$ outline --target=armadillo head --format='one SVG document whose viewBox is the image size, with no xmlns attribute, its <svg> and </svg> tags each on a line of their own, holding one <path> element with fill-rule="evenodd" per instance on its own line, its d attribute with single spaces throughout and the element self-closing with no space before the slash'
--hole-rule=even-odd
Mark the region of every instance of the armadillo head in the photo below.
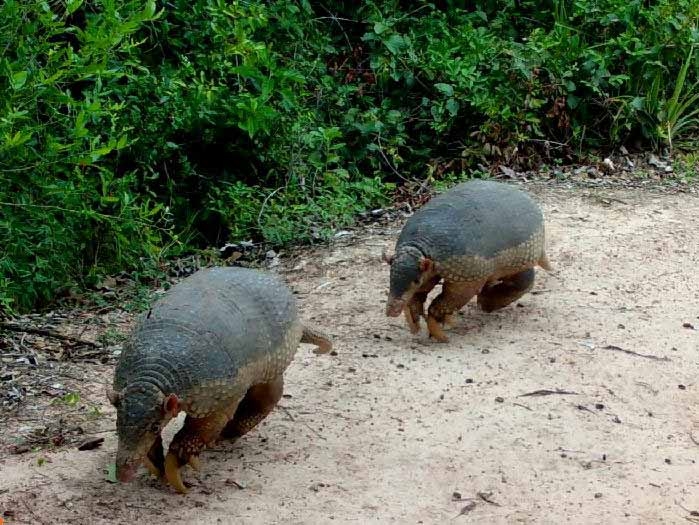
<svg viewBox="0 0 699 525">
<path fill-rule="evenodd" d="M 139 465 L 144 462 L 148 462 L 147 455 L 162 430 L 168 422 L 179 410 L 179 400 L 175 394 L 165 396 L 161 390 L 151 383 L 135 383 L 128 386 L 121 391 L 112 393 L 109 397 L 111 402 L 117 409 L 117 426 L 118 444 L 116 462 L 116 468 L 117 478 L 124 483 L 132 479 Z"/>
<path fill-rule="evenodd" d="M 432 261 L 424 256 L 417 248 L 410 246 L 400 248 L 391 259 L 389 294 L 386 309 L 386 315 L 392 317 L 398 317 L 407 303 L 418 288 L 425 282 L 426 278 L 431 277 L 433 266 Z"/>
</svg>

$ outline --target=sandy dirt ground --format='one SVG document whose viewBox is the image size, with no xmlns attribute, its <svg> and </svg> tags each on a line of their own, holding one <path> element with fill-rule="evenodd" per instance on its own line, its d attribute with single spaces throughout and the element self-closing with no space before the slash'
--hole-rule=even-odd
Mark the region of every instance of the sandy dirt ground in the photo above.
<svg viewBox="0 0 699 525">
<path fill-rule="evenodd" d="M 425 331 L 411 336 L 402 320 L 384 317 L 389 268 L 380 261 L 383 247 L 392 248 L 402 223 L 364 228 L 335 246 L 307 251 L 276 268 L 297 292 L 305 319 L 325 328 L 334 337 L 337 354 L 317 356 L 304 344 L 286 375 L 286 393 L 278 409 L 254 431 L 235 444 L 221 443 L 202 454 L 202 471 L 184 470 L 185 479 L 192 484 L 189 495 L 181 496 L 143 472 L 130 484 L 111 484 L 104 474 L 115 453 L 114 412 L 103 396 L 103 382 L 111 379 L 112 365 L 86 365 L 74 372 L 82 401 L 100 405 L 103 416 L 94 424 L 106 441 L 92 452 L 63 446 L 17 454 L 2 450 L 0 458 L 0 510 L 6 523 L 160 523 L 313 524 L 342 523 L 542 523 L 699 523 L 699 290 L 696 267 L 699 262 L 699 196 L 622 190 L 570 190 L 532 185 L 530 189 L 546 213 L 551 274 L 539 270 L 534 292 L 499 313 L 483 314 L 470 303 L 462 311 L 446 345 L 428 341 Z M 20 411 L 16 420 L 5 419 L 4 443 L 25 431 L 32 414 Z M 42 417 L 71 417 L 44 411 Z"/>
</svg>

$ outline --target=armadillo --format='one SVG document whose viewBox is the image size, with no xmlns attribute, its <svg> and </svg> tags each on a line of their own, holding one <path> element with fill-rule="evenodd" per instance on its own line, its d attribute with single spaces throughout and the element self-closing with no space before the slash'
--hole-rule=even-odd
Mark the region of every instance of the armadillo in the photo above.
<svg viewBox="0 0 699 525">
<path fill-rule="evenodd" d="M 208 445 L 220 438 L 236 439 L 251 430 L 271 412 L 282 395 L 284 373 L 294 356 L 300 342 L 318 345 L 317 353 L 327 353 L 333 346 L 326 334 L 301 324 L 294 296 L 281 279 L 269 273 L 240 267 L 217 267 L 200 270 L 172 287 L 142 316 L 125 345 L 115 370 L 113 385 L 108 397 L 117 410 L 118 443 L 116 460 L 117 478 L 123 482 L 131 480 L 139 465 L 144 464 L 154 475 L 162 477 L 180 493 L 188 492 L 181 478 L 181 468 L 187 464 L 198 469 L 198 454 Z M 163 450 L 161 431 L 181 410 L 186 413 L 185 424 L 172 440 L 166 456 Z"/>
<path fill-rule="evenodd" d="M 477 295 L 477 303 L 482 310 L 490 312 L 503 308 L 527 293 L 533 287 L 536 265 L 548 271 L 552 269 L 546 254 L 544 217 L 538 204 L 525 192 L 505 183 L 480 180 L 472 180 L 458 185 L 433 198 L 407 220 L 397 240 L 394 255 L 383 257 L 390 265 L 390 283 L 385 315 L 397 318 L 403 311 L 411 333 L 419 333 L 421 317 L 425 317 L 424 304 L 432 289 L 442 281 L 442 291 L 430 304 L 426 318 L 430 337 L 441 342 L 449 341 L 442 327 L 451 324 L 455 313 Z"/>
</svg>

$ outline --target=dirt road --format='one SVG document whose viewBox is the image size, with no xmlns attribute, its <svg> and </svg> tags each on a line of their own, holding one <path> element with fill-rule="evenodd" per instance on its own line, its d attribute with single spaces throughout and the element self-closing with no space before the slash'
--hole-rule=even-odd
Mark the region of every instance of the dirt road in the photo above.
<svg viewBox="0 0 699 525">
<path fill-rule="evenodd" d="M 193 486 L 184 498 L 143 473 L 131 485 L 107 483 L 104 471 L 115 455 L 114 412 L 104 399 L 101 381 L 111 376 L 110 366 L 92 367 L 80 388 L 83 399 L 102 404 L 105 445 L 91 452 L 64 448 L 13 455 L 3 451 L 0 460 L 0 507 L 7 523 L 234 523 L 238 524 L 415 523 L 699 523 L 699 459 L 699 288 L 696 268 L 699 261 L 699 197 L 634 191 L 531 188 L 546 213 L 553 273 L 539 272 L 534 292 L 501 312 L 486 315 L 467 304 L 446 345 L 428 342 L 425 332 L 413 337 L 399 320 L 384 317 L 388 269 L 380 260 L 381 249 L 394 243 L 400 224 L 358 232 L 349 244 L 305 253 L 302 258 L 283 262 L 280 270 L 299 295 L 305 317 L 326 328 L 335 338 L 337 355 L 316 356 L 304 345 L 286 375 L 286 398 L 262 426 L 235 445 L 222 443 L 202 455 L 202 472 L 184 471 Z"/>
</svg>

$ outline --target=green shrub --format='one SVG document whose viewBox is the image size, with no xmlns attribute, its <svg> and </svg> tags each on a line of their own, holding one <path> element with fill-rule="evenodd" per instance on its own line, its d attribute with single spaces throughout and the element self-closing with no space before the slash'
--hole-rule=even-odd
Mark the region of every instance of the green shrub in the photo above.
<svg viewBox="0 0 699 525">
<path fill-rule="evenodd" d="M 395 184 L 411 178 L 455 179 L 453 175 L 490 159 L 529 163 L 533 167 L 543 158 L 569 160 L 592 147 L 610 148 L 626 142 L 682 148 L 696 143 L 699 84 L 697 56 L 699 1 L 577 0 L 379 1 L 348 2 L 201 0 L 160 3 L 129 0 L 7 0 L 0 5 L 0 239 L 0 308 L 22 310 L 50 303 L 64 290 L 89 286 L 103 274 L 123 270 L 151 276 L 163 257 L 224 242 L 252 239 L 282 244 L 326 238 L 364 209 L 385 204 Z"/>
</svg>

